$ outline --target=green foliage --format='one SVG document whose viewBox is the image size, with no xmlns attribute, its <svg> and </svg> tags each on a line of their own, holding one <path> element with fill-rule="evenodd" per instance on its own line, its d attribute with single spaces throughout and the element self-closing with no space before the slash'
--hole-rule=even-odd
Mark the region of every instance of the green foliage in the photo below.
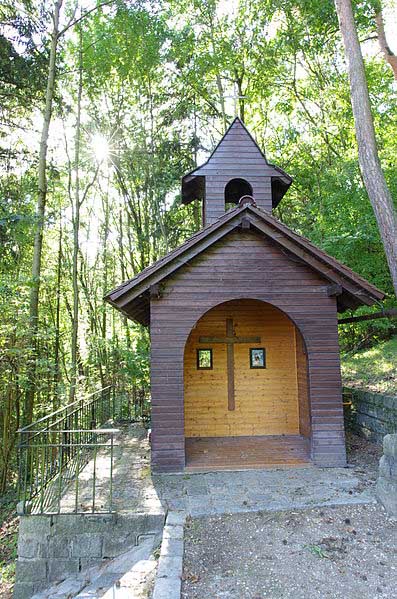
<svg viewBox="0 0 397 599">
<path fill-rule="evenodd" d="M 396 361 L 397 351 L 397 336 L 393 336 L 390 340 L 382 342 L 362 350 L 345 354 L 342 358 L 342 372 L 344 383 L 348 386 L 353 386 L 367 389 L 386 394 L 397 395 L 397 365 Z"/>
<path fill-rule="evenodd" d="M 15 497 L 11 495 L 7 495 L 0 500 L 0 593 L 2 597 L 9 597 L 13 586 L 15 575 L 17 551 L 18 527 L 18 519 L 15 515 Z"/>
</svg>

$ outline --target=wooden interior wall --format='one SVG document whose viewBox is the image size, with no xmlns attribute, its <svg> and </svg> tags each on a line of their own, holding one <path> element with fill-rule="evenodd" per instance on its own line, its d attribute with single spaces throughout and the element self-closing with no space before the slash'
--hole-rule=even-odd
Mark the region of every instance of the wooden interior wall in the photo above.
<svg viewBox="0 0 397 599">
<path fill-rule="evenodd" d="M 185 437 L 200 437 L 299 434 L 298 392 L 295 349 L 295 328 L 292 322 L 278 310 L 267 304 L 253 300 L 239 300 L 226 303 L 213 309 L 200 320 L 190 336 L 186 346 L 184 379 L 185 383 Z M 224 337 L 226 333 L 226 318 L 232 318 L 236 336 L 261 336 L 261 344 L 250 343 L 234 344 L 235 410 L 228 410 L 227 353 L 225 344 L 199 344 L 199 336 Z M 213 351 L 213 370 L 198 370 L 196 363 L 196 350 L 201 347 L 211 347 Z M 263 369 L 250 369 L 249 347 L 265 347 L 267 368 Z"/>
<path fill-rule="evenodd" d="M 297 379 L 299 403 L 299 433 L 310 439 L 311 433 L 310 401 L 308 383 L 307 358 L 304 343 L 301 334 L 295 326 L 296 361 L 297 369 Z"/>
</svg>

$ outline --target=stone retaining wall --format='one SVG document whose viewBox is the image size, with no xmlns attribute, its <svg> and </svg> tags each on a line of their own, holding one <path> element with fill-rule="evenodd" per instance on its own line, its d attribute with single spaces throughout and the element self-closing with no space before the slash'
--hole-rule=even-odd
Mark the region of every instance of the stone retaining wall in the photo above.
<svg viewBox="0 0 397 599">
<path fill-rule="evenodd" d="M 345 414 L 345 423 L 347 429 L 362 435 L 375 442 L 381 443 L 385 434 L 392 434 L 397 432 L 397 397 L 389 396 L 358 389 L 344 387 L 343 391 Z"/>
<path fill-rule="evenodd" d="M 76 574 L 91 566 L 96 565 L 107 559 L 116 557 L 138 543 L 139 537 L 161 532 L 164 521 L 164 514 L 85 514 L 79 515 L 62 514 L 58 515 L 29 515 L 20 517 L 16 582 L 13 599 L 29 599 L 38 591 L 48 587 L 54 582 Z"/>
</svg>

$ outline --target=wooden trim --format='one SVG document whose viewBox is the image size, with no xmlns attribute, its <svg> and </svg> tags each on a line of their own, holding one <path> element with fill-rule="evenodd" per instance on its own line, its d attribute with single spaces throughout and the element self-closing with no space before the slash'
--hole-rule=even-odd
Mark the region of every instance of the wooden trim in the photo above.
<svg viewBox="0 0 397 599">
<path fill-rule="evenodd" d="M 295 240 L 284 235 L 280 236 L 280 233 L 275 231 L 273 227 L 263 219 L 263 223 L 255 219 L 251 224 L 257 229 L 282 247 L 292 252 L 299 257 L 309 266 L 317 272 L 321 276 L 327 279 L 332 283 L 343 286 L 343 288 L 354 296 L 360 295 L 360 303 L 367 305 L 373 305 L 373 299 L 363 291 L 360 292 L 357 288 L 359 284 L 354 282 L 350 283 L 345 277 L 346 275 L 342 272 L 337 272 L 336 268 L 328 267 L 324 266 L 324 262 L 316 255 L 305 248 L 296 247 L 297 245 Z"/>
<path fill-rule="evenodd" d="M 108 296 L 111 300 L 112 305 L 118 308 L 123 307 L 145 291 L 150 286 L 150 282 L 157 283 L 161 281 L 166 277 L 172 274 L 186 264 L 192 259 L 210 247 L 236 227 L 219 228 L 216 223 L 211 231 L 214 235 L 200 237 L 198 244 L 192 247 L 187 242 L 175 250 L 159 261 L 160 263 L 156 269 L 156 263 L 150 267 L 150 272 L 145 276 L 144 270 L 139 276 L 141 278 L 134 283 L 132 279 L 125 290 L 116 290 Z M 174 259 L 183 253 L 183 258 L 176 260 Z M 235 226 L 240 225 L 240 218 Z"/>
<path fill-rule="evenodd" d="M 213 368 L 213 352 L 212 348 L 197 348 L 196 351 L 196 362 L 197 370 L 212 370 Z M 207 367 L 200 366 L 200 352 L 202 352 L 203 351 L 209 351 L 210 353 L 210 365 L 211 366 Z"/>
<path fill-rule="evenodd" d="M 249 355 L 250 369 L 255 369 L 253 370 L 261 369 L 265 369 L 267 368 L 266 363 L 266 350 L 263 346 L 259 348 L 250 348 L 249 351 Z M 252 357 L 254 351 L 259 351 L 263 351 L 263 362 L 264 362 L 263 366 L 257 366 L 253 365 L 253 361 Z"/>
<path fill-rule="evenodd" d="M 260 218 L 267 224 L 273 227 L 287 238 L 320 260 L 326 266 L 337 272 L 345 278 L 350 279 L 355 285 L 364 289 L 369 295 L 371 294 L 379 299 L 383 299 L 385 294 L 348 267 L 316 246 L 307 239 L 291 230 L 285 225 L 279 221 L 273 216 L 254 207 L 250 207 L 252 212 Z M 292 251 L 297 255 L 298 253 L 293 250 Z M 358 291 L 359 296 L 362 292 Z"/>
</svg>

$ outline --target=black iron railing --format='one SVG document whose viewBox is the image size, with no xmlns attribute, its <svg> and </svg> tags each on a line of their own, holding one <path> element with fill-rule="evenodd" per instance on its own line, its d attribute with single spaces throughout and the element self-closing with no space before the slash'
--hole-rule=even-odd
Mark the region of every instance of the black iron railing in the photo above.
<svg viewBox="0 0 397 599">
<path fill-rule="evenodd" d="M 21 429 L 18 449 L 19 467 L 19 490 L 20 502 L 18 508 L 20 514 L 33 514 L 75 512 L 113 512 L 113 470 L 115 441 L 119 433 L 118 428 L 109 428 L 109 423 L 142 421 L 145 425 L 149 419 L 150 400 L 145 389 L 134 389 L 128 393 L 117 393 L 109 386 L 66 406 Z"/>
</svg>

